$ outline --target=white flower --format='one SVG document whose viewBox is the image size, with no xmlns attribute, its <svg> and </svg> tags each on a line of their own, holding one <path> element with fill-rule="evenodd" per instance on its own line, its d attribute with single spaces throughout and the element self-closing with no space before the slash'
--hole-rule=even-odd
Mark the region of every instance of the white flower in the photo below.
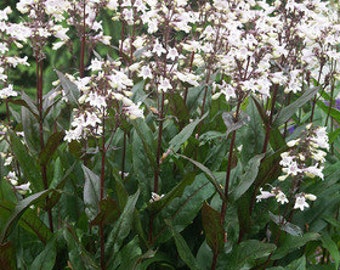
<svg viewBox="0 0 340 270">
<path fill-rule="evenodd" d="M 151 191 L 151 196 L 150 203 L 157 201 L 158 201 L 165 196 L 163 195 L 165 194 L 160 195 L 156 194 L 158 193 L 152 192 Z"/>
<path fill-rule="evenodd" d="M 20 186 L 15 186 L 15 188 L 19 193 L 24 195 L 25 194 L 28 192 L 30 193 L 32 192 L 30 188 L 31 183 L 29 182 L 25 183 L 27 184 L 18 185 Z"/>
<path fill-rule="evenodd" d="M 262 199 L 266 199 L 272 197 L 273 197 L 276 195 L 272 193 L 267 191 L 263 191 L 263 190 L 261 187 L 260 190 L 261 194 L 257 196 L 256 195 L 257 202 L 261 202 Z"/>
<path fill-rule="evenodd" d="M 297 162 L 293 161 L 287 166 L 288 167 L 282 169 L 283 172 L 289 175 L 292 175 L 296 176 L 297 174 L 302 172 L 302 171 L 298 166 Z"/>
<path fill-rule="evenodd" d="M 295 140 L 291 140 L 288 142 L 287 143 L 288 148 L 289 147 L 294 147 L 292 146 L 298 145 L 298 144 L 300 140 L 301 139 L 297 139 Z"/>
<path fill-rule="evenodd" d="M 101 61 L 97 59 L 92 59 L 91 61 L 91 65 L 87 68 L 94 72 L 95 71 L 101 71 L 102 69 L 103 61 Z"/>
<path fill-rule="evenodd" d="M 98 95 L 96 92 L 91 92 L 88 97 L 87 97 L 85 101 L 90 103 L 90 105 L 99 108 L 106 108 L 107 106 L 105 99 L 105 97 L 103 96 Z"/>
<path fill-rule="evenodd" d="M 322 167 L 318 168 L 318 163 L 313 166 L 308 167 L 304 169 L 303 170 L 303 171 L 306 175 L 307 176 L 311 178 L 314 178 L 316 176 L 320 177 L 323 181 L 324 177 L 324 176 L 322 172 L 324 167 Z"/>
<path fill-rule="evenodd" d="M 173 62 L 179 55 L 176 48 L 170 48 L 166 57 L 167 59 L 171 59 Z"/>
<path fill-rule="evenodd" d="M 5 89 L 4 87 L 1 91 L 0 89 L 0 98 L 3 99 L 7 99 L 7 98 L 12 96 L 13 97 L 17 96 L 18 94 L 17 92 L 13 91 L 13 85 L 12 84 L 8 85 Z"/>
<path fill-rule="evenodd" d="M 309 208 L 309 204 L 306 202 L 306 198 L 304 196 L 300 195 L 301 196 L 297 196 L 296 199 L 294 207 L 294 209 L 296 209 L 300 208 L 301 211 L 304 211 L 305 208 Z"/>
<path fill-rule="evenodd" d="M 159 57 L 164 53 L 166 53 L 166 51 L 164 47 L 163 48 L 162 44 L 159 43 L 158 38 L 155 42 L 152 52 L 157 54 L 158 58 Z"/>
<path fill-rule="evenodd" d="M 160 91 L 166 92 L 171 89 L 172 89 L 172 87 L 170 83 L 169 79 L 161 77 L 160 79 L 160 83 L 158 89 Z"/>
<path fill-rule="evenodd" d="M 289 202 L 289 201 L 286 196 L 283 192 L 279 190 L 276 196 L 275 196 L 277 200 L 277 202 L 281 203 L 282 205 Z"/>
<path fill-rule="evenodd" d="M 305 198 L 311 201 L 315 201 L 317 198 L 314 194 L 305 194 L 305 196 L 304 194 Z"/>
<path fill-rule="evenodd" d="M 143 78 L 144 80 L 148 78 L 151 79 L 153 78 L 153 75 L 151 70 L 149 66 L 142 66 L 141 70 L 138 75 L 138 76 Z"/>
</svg>

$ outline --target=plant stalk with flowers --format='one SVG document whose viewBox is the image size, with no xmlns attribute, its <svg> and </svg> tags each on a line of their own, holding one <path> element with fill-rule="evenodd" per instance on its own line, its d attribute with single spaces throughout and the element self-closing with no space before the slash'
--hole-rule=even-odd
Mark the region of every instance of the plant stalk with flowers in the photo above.
<svg viewBox="0 0 340 270">
<path fill-rule="evenodd" d="M 339 55 L 340 29 L 338 15 L 339 5 L 333 1 L 290 0 L 286 1 L 240 0 L 223 1 L 153 0 L 20 0 L 0 9 L 0 110 L 3 114 L 0 132 L 0 220 L 0 261 L 10 269 L 212 269 L 268 269 L 274 267 L 316 269 L 321 263 L 336 269 L 340 266 L 339 239 L 339 182 L 337 171 L 339 164 L 339 132 L 340 114 L 336 105 L 339 95 Z"/>
</svg>

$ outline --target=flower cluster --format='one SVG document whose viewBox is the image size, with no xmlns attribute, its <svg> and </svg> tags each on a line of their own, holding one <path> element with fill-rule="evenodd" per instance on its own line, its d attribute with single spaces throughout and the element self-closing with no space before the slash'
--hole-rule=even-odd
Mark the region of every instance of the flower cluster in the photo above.
<svg viewBox="0 0 340 270">
<path fill-rule="evenodd" d="M 76 78 L 70 75 L 67 76 L 76 86 L 80 94 L 79 101 L 79 108 L 75 109 L 72 124 L 71 122 L 72 129 L 66 132 L 65 140 L 69 142 L 73 140 L 79 140 L 88 136 L 88 135 L 99 136 L 103 134 L 102 122 L 110 116 L 109 108 L 115 108 L 116 115 L 111 115 L 113 119 L 119 119 L 119 114 L 125 114 L 131 119 L 140 118 L 144 118 L 143 111 L 140 107 L 141 103 L 136 104 L 129 98 L 132 96 L 131 87 L 133 83 L 123 71 L 119 70 L 121 62 L 116 61 L 93 59 L 89 68 L 94 74 L 83 78 Z"/>
<path fill-rule="evenodd" d="M 306 194 L 302 192 L 299 192 L 300 186 L 302 182 L 305 178 L 311 178 L 318 177 L 322 180 L 324 178 L 322 165 L 325 161 L 326 152 L 323 150 L 328 150 L 329 148 L 327 132 L 325 127 L 321 127 L 313 128 L 311 124 L 306 126 L 306 132 L 298 139 L 289 141 L 287 144 L 289 151 L 283 152 L 281 155 L 281 160 L 279 163 L 282 167 L 283 174 L 277 179 L 281 182 L 291 179 L 292 183 L 290 191 L 290 195 L 295 197 L 295 202 L 294 209 L 299 209 L 303 211 L 304 209 L 309 207 L 309 204 L 305 200 L 316 201 L 316 196 L 312 194 Z M 258 202 L 262 200 L 275 196 L 278 202 L 282 204 L 290 202 L 289 201 L 286 196 L 279 187 L 272 187 L 271 192 L 260 190 L 261 194 L 256 197 Z"/>
</svg>

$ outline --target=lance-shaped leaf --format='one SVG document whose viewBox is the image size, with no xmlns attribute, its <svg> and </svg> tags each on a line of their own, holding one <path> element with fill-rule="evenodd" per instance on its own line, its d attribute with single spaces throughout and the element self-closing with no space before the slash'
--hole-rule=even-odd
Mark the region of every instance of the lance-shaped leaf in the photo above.
<svg viewBox="0 0 340 270">
<path fill-rule="evenodd" d="M 199 270 L 201 269 L 198 264 L 189 247 L 185 240 L 181 235 L 181 234 L 176 231 L 169 220 L 165 220 L 165 222 L 169 227 L 174 237 L 175 243 L 177 250 L 178 253 L 180 257 L 186 264 L 191 270 Z"/>
<path fill-rule="evenodd" d="M 107 253 L 111 254 L 109 259 L 107 262 L 108 265 L 111 265 L 114 261 L 117 255 L 118 251 L 121 247 L 125 238 L 129 235 L 132 225 L 135 208 L 135 206 L 140 194 L 139 189 L 135 194 L 129 197 L 124 209 L 118 220 L 115 224 L 114 227 L 108 237 L 106 244 L 105 249 Z"/>
<path fill-rule="evenodd" d="M 59 79 L 63 89 L 67 97 L 72 103 L 77 104 L 78 104 L 78 100 L 80 95 L 77 85 L 75 84 L 69 79 L 61 72 L 57 70 L 56 71 L 57 75 Z"/>
<path fill-rule="evenodd" d="M 322 233 L 321 240 L 322 242 L 322 246 L 327 249 L 335 262 L 335 269 L 339 269 L 340 259 L 340 254 L 339 249 L 337 243 L 333 241 L 331 237 L 326 233 Z"/>
<path fill-rule="evenodd" d="M 303 232 L 300 227 L 291 223 L 286 220 L 281 216 L 275 215 L 271 212 L 269 210 L 269 215 L 272 221 L 279 226 L 281 230 L 285 231 L 290 234 L 294 236 L 300 236 L 304 233 Z"/>
<path fill-rule="evenodd" d="M 231 195 L 234 200 L 236 200 L 242 196 L 251 186 L 254 182 L 258 174 L 260 165 L 263 158 L 265 154 L 259 154 L 249 160 L 248 166 L 245 169 L 245 173 L 239 177 L 239 182 L 237 186 L 232 190 Z"/>
<path fill-rule="evenodd" d="M 256 264 L 256 260 L 261 258 L 265 258 L 269 256 L 276 248 L 275 244 L 266 243 L 256 240 L 246 240 L 237 245 L 233 248 L 232 252 L 223 257 L 223 261 L 219 263 L 223 263 L 225 269 L 250 269 Z"/>
<path fill-rule="evenodd" d="M 49 162 L 53 155 L 56 150 L 63 140 L 64 134 L 65 134 L 64 131 L 60 131 L 55 133 L 54 133 L 49 137 L 45 146 L 39 155 L 40 165 L 44 166 L 45 165 Z"/>
<path fill-rule="evenodd" d="M 140 119 L 135 119 L 137 120 L 132 121 L 132 123 L 138 135 L 142 142 L 143 147 L 147 158 L 148 158 L 149 162 L 152 166 L 154 169 L 156 166 L 155 147 L 153 138 L 153 134 L 151 130 L 146 123 L 146 122 Z"/>
<path fill-rule="evenodd" d="M 208 168 L 201 163 L 183 155 L 179 154 L 176 154 L 179 156 L 189 161 L 204 172 L 206 175 L 208 179 L 213 185 L 220 196 L 222 200 L 226 201 L 226 198 L 224 192 L 221 187 L 219 183 L 217 182 L 216 178 L 209 168 Z"/>
<path fill-rule="evenodd" d="M 288 254 L 299 248 L 303 246 L 308 242 L 318 240 L 321 236 L 317 233 L 313 232 L 309 232 L 301 236 L 295 236 L 288 234 L 286 236 L 284 240 L 273 254 L 271 258 L 272 260 L 276 260 L 280 259 L 284 257 Z"/>
<path fill-rule="evenodd" d="M 235 118 L 235 112 L 224 112 L 222 115 L 223 120 L 227 128 L 226 135 L 227 138 L 230 133 L 239 129 L 250 121 L 250 117 L 245 113 L 241 111 L 238 116 L 239 117 Z"/>
<path fill-rule="evenodd" d="M 18 137 L 14 132 L 11 132 L 10 135 L 12 149 L 20 165 L 21 170 L 22 170 L 24 175 L 27 179 L 32 185 L 34 190 L 42 190 L 42 184 L 41 175 L 34 163 L 34 159 L 30 156 L 26 148 Z"/>
<path fill-rule="evenodd" d="M 162 210 L 157 218 L 158 218 L 161 225 L 158 232 L 155 233 L 155 239 L 158 242 L 164 242 L 168 240 L 171 236 L 171 235 L 167 226 L 163 225 L 165 219 L 169 220 L 176 230 L 177 232 L 181 232 L 185 227 L 192 223 L 195 218 L 199 212 L 204 202 L 210 198 L 215 192 L 214 187 L 210 184 L 208 180 L 204 174 L 201 174 L 196 176 L 196 177 L 192 184 L 186 187 L 182 195 L 182 196 L 175 198 Z"/>
<path fill-rule="evenodd" d="M 51 193 L 51 190 L 45 190 L 38 193 L 36 193 L 18 202 L 11 217 L 10 218 L 7 222 L 0 239 L 0 243 L 3 243 L 13 228 L 17 223 L 20 218 L 24 213 L 27 208 L 35 203 L 44 199 Z"/>
<path fill-rule="evenodd" d="M 183 128 L 181 132 L 174 137 L 169 143 L 169 148 L 175 153 L 179 150 L 182 145 L 187 141 L 194 131 L 196 127 L 208 114 L 209 113 L 205 113 L 201 118 L 197 119 Z"/>
<path fill-rule="evenodd" d="M 57 253 L 56 246 L 56 238 L 54 237 L 49 240 L 46 246 L 43 250 L 34 260 L 29 269 L 32 270 L 52 270 L 55 264 L 56 257 Z"/>
<path fill-rule="evenodd" d="M 16 261 L 14 249 L 13 248 L 11 242 L 6 242 L 8 243 L 0 243 L 0 261 L 1 269 L 6 270 L 15 270 L 17 269 L 16 265 Z"/>
<path fill-rule="evenodd" d="M 281 110 L 278 114 L 274 116 L 275 122 L 274 120 L 273 127 L 278 127 L 285 123 L 286 122 L 295 114 L 298 109 L 313 98 L 320 88 L 318 87 L 312 87 L 303 93 L 299 98 L 289 105 Z"/>
<path fill-rule="evenodd" d="M 224 246 L 224 234 L 225 234 L 223 226 L 221 222 L 221 217 L 220 212 L 219 212 L 214 209 L 208 204 L 206 202 L 203 204 L 202 211 L 202 222 L 206 238 L 206 241 L 209 246 L 213 251 L 214 254 L 218 254 L 223 248 Z"/>
<path fill-rule="evenodd" d="M 35 235 L 44 243 L 46 243 L 51 236 L 52 234 L 50 230 L 45 224 L 37 215 L 35 211 L 29 208 L 26 209 L 26 210 L 18 221 L 19 226 L 20 226 L 25 230 Z M 6 219 L 9 219 L 11 215 L 14 212 L 15 206 L 13 203 L 7 202 L 4 202 L 0 203 L 0 214 L 2 218 L 6 217 Z"/>
<path fill-rule="evenodd" d="M 83 196 L 85 205 L 85 212 L 89 219 L 89 220 L 93 220 L 98 214 L 99 211 L 98 206 L 99 208 L 100 194 L 100 180 L 99 176 L 94 173 L 88 168 L 82 164 L 82 168 L 84 173 L 85 179 L 84 192 Z"/>
<path fill-rule="evenodd" d="M 68 252 L 69 262 L 70 266 L 71 264 L 71 269 L 97 270 L 99 270 L 99 268 L 96 264 L 94 259 L 91 254 L 87 251 L 80 241 L 78 236 L 76 233 L 74 228 L 67 224 L 64 229 L 63 234 L 64 238 L 66 241 L 68 248 L 69 254 Z"/>
<path fill-rule="evenodd" d="M 178 184 L 168 193 L 160 200 L 156 201 L 153 202 L 148 205 L 148 209 L 151 213 L 155 214 L 162 210 L 165 207 L 174 199 L 181 196 L 182 195 L 184 190 L 187 186 L 191 185 L 195 178 L 195 173 L 191 173 L 187 175 L 186 175 L 182 181 Z"/>
</svg>

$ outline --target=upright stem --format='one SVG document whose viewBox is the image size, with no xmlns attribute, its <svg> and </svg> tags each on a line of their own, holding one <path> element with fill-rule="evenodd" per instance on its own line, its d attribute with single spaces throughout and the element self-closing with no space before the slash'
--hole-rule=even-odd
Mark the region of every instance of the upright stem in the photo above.
<svg viewBox="0 0 340 270">
<path fill-rule="evenodd" d="M 154 174 L 154 185 L 153 189 L 155 193 L 158 193 L 159 189 L 159 181 L 160 165 L 161 149 L 162 139 L 164 115 L 164 108 L 165 94 L 162 90 L 160 108 L 159 113 L 159 117 L 158 136 L 157 148 L 156 159 L 156 166 Z"/>
<path fill-rule="evenodd" d="M 85 57 L 86 39 L 86 5 L 85 0 L 83 2 L 83 26 L 82 28 L 81 39 L 80 64 L 79 68 L 80 78 L 83 78 L 85 75 Z"/>
<path fill-rule="evenodd" d="M 101 202 L 104 198 L 105 173 L 106 157 L 106 152 L 107 150 L 105 144 L 105 114 L 103 111 L 102 124 L 102 129 L 103 127 L 102 136 L 101 157 L 101 163 L 100 184 L 100 200 Z M 99 225 L 100 245 L 100 260 L 101 270 L 105 270 L 106 269 L 105 260 L 105 244 L 104 229 L 104 225 L 102 221 L 101 221 Z"/>
<path fill-rule="evenodd" d="M 267 123 L 266 124 L 266 130 L 264 143 L 262 151 L 262 153 L 266 153 L 267 151 L 268 146 L 270 138 L 271 127 L 273 119 L 274 112 L 276 100 L 278 92 L 278 85 L 274 85 L 274 86 L 271 103 L 271 108 L 269 118 Z"/>
<path fill-rule="evenodd" d="M 222 204 L 220 216 L 220 222 L 223 226 L 224 225 L 227 208 L 228 204 L 228 200 L 229 196 L 228 197 L 230 179 L 232 166 L 233 150 L 235 145 L 236 135 L 236 130 L 232 132 L 231 142 L 230 142 L 228 158 L 228 163 L 226 171 L 226 176 L 224 189 L 224 193 L 226 200 L 222 202 Z M 213 255 L 213 260 L 211 266 L 211 270 L 215 270 L 216 268 L 218 256 L 219 254 L 215 251 Z M 239 114 L 242 101 L 242 98 L 239 98 L 235 114 L 235 121 L 238 121 Z M 226 238 L 223 240 L 226 241 Z M 226 236 L 225 234 L 224 237 Z"/>
<path fill-rule="evenodd" d="M 43 125 L 44 120 L 43 111 L 43 60 L 39 58 L 40 53 L 36 51 L 36 66 L 37 88 L 37 104 L 39 116 L 39 131 L 40 149 L 41 153 L 44 150 L 45 146 L 44 138 Z M 41 171 L 43 186 L 45 190 L 48 189 L 48 184 L 47 169 L 46 165 L 41 165 L 40 169 Z M 49 226 L 51 231 L 53 232 L 54 228 L 53 227 L 53 223 L 52 210 L 48 209 L 47 213 L 48 213 Z M 49 200 L 47 197 L 46 199 L 46 203 L 47 205 Z"/>
</svg>

